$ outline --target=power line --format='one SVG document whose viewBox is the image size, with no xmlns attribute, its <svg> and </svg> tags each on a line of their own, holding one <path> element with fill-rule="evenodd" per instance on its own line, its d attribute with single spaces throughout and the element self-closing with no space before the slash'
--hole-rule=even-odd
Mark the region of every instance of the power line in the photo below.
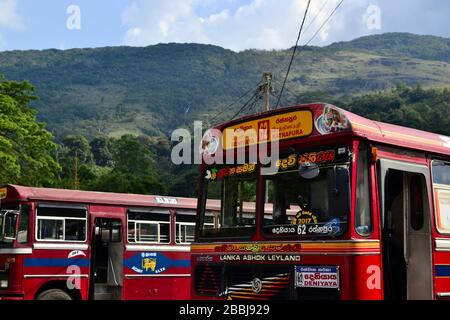
<svg viewBox="0 0 450 320">
<path fill-rule="evenodd" d="M 258 94 L 258 91 L 256 91 L 250 99 L 243 105 L 239 111 L 235 113 L 235 115 L 229 120 L 234 120 L 238 115 L 244 111 L 244 110 L 249 104 L 253 99 L 257 98 Z"/>
<path fill-rule="evenodd" d="M 284 89 L 286 83 L 289 75 L 296 52 L 298 44 L 299 41 L 302 33 L 303 28 L 307 15 L 311 1 L 312 0 L 308 0 L 308 2 L 304 15 L 300 28 L 296 43 L 294 47 L 293 53 L 291 57 L 291 58 L 286 74 L 277 102 L 275 109 L 277 109 L 279 105 Z"/>
<path fill-rule="evenodd" d="M 325 8 L 329 1 L 330 0 L 326 0 L 322 6 L 319 10 L 318 12 L 308 25 L 305 29 L 303 34 L 307 34 L 306 33 L 313 24 L 314 22 L 322 12 L 324 8 Z"/>
<path fill-rule="evenodd" d="M 294 92 L 292 88 L 291 90 L 288 85 L 288 83 L 286 83 L 285 86 L 285 90 L 291 94 L 291 95 L 295 96 L 298 94 Z M 282 82 L 276 79 L 274 79 L 275 84 L 282 86 Z"/>
<path fill-rule="evenodd" d="M 253 87 L 251 88 L 243 94 L 237 99 L 227 106 L 225 107 L 220 111 L 211 119 L 210 120 L 211 123 L 223 114 L 230 108 L 246 96 L 255 89 Z M 259 83 L 258 84 L 259 86 Z"/>
<path fill-rule="evenodd" d="M 331 19 L 336 12 L 342 4 L 343 4 L 344 0 L 341 0 L 328 17 L 321 25 L 311 38 L 310 38 L 308 42 L 301 47 L 297 54 L 300 54 L 315 38 L 320 32 L 323 28 Z M 279 103 L 281 99 L 282 92 L 281 91 L 277 104 L 276 108 L 278 108 Z M 285 79 L 285 83 L 287 80 L 287 76 Z M 293 56 L 295 56 L 295 50 Z M 291 58 L 291 64 L 292 62 L 293 58 L 292 60 Z M 288 71 L 289 73 L 289 68 Z"/>
<path fill-rule="evenodd" d="M 320 32 L 323 28 L 330 20 L 338 9 L 343 4 L 344 0 L 341 0 L 328 17 L 322 24 L 319 28 L 305 45 L 303 46 L 302 47 L 298 53 L 299 53 L 304 50 L 305 47 L 309 45 Z"/>
<path fill-rule="evenodd" d="M 259 99 L 254 99 L 253 103 L 250 106 L 247 110 L 247 111 L 251 112 L 252 110 L 256 112 L 257 112 L 256 107 L 257 107 L 257 103 Z"/>
</svg>

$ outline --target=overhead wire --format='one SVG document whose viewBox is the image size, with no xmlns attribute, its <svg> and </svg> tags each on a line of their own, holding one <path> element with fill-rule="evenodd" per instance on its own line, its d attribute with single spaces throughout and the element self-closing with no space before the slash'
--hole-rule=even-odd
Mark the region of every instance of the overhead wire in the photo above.
<svg viewBox="0 0 450 320">
<path fill-rule="evenodd" d="M 298 94 L 294 92 L 292 88 L 291 90 L 288 85 L 288 83 L 285 84 L 285 89 L 283 90 L 285 90 L 291 94 L 291 95 L 295 96 Z M 282 82 L 274 78 L 273 81 L 276 85 L 280 85 L 281 88 Z"/>
<path fill-rule="evenodd" d="M 336 6 L 331 13 L 327 18 L 320 26 L 310 39 L 302 46 L 298 52 L 297 53 L 295 49 L 293 53 L 293 58 L 291 58 L 291 62 L 288 69 L 287 76 L 285 77 L 284 86 L 286 85 L 287 79 L 288 74 L 292 65 L 292 62 L 296 55 L 300 54 L 315 38 L 329 21 L 330 21 L 333 16 L 340 7 L 343 4 L 344 0 L 341 0 Z M 280 93 L 276 107 L 276 109 L 278 108 L 284 88 L 282 86 L 282 90 Z M 318 15 L 317 13 L 316 18 Z"/>
<path fill-rule="evenodd" d="M 258 90 L 257 92 L 256 90 L 252 97 L 248 100 L 247 101 L 241 108 L 240 110 L 235 113 L 231 119 L 232 120 L 233 120 L 240 114 L 245 110 L 252 101 L 253 99 L 257 98 L 258 94 Z"/>
<path fill-rule="evenodd" d="M 253 86 L 238 98 L 228 105 L 223 108 L 213 117 L 208 121 L 212 122 L 217 119 L 227 111 L 233 106 L 249 94 L 256 89 Z M 260 83 L 259 81 L 258 86 Z"/>
<path fill-rule="evenodd" d="M 303 35 L 305 35 L 309 29 L 322 12 L 323 10 L 329 2 L 329 0 L 326 0 L 322 6 L 314 17 L 306 27 L 303 32 Z"/>
<path fill-rule="evenodd" d="M 308 0 L 308 2 L 302 21 L 299 31 L 296 43 L 294 47 L 293 51 L 288 67 L 285 78 L 284 77 L 283 85 L 280 92 L 275 109 L 277 109 L 279 105 L 284 89 L 286 83 L 289 75 L 296 52 L 300 38 L 302 33 L 303 27 L 304 26 L 311 2 L 311 0 Z"/>
<path fill-rule="evenodd" d="M 321 25 L 319 28 L 305 45 L 303 46 L 302 47 L 298 53 L 299 53 L 307 46 L 311 43 L 320 32 L 323 28 L 331 19 L 336 12 L 342 4 L 343 4 L 344 0 L 341 0 L 331 13 L 327 18 Z"/>
</svg>

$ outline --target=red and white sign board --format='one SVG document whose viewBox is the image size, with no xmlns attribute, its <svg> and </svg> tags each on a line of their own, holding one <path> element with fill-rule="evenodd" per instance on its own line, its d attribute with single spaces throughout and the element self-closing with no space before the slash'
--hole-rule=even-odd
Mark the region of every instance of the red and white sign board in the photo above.
<svg viewBox="0 0 450 320">
<path fill-rule="evenodd" d="M 295 286 L 298 288 L 318 288 L 339 289 L 339 267 L 317 266 L 295 266 Z"/>
</svg>

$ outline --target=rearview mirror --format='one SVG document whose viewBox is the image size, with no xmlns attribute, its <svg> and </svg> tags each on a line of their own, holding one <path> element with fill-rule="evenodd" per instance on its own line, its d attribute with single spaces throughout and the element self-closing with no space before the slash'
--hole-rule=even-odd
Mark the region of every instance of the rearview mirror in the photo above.
<svg viewBox="0 0 450 320">
<path fill-rule="evenodd" d="M 303 179 L 310 180 L 314 179 L 320 174 L 320 170 L 318 165 L 315 163 L 306 162 L 306 163 L 300 165 L 299 168 L 299 174 Z"/>
<path fill-rule="evenodd" d="M 12 241 L 16 240 L 16 229 L 19 213 L 18 211 L 10 210 L 5 210 L 0 214 L 1 220 L 1 231 L 0 240 L 8 240 Z"/>
</svg>

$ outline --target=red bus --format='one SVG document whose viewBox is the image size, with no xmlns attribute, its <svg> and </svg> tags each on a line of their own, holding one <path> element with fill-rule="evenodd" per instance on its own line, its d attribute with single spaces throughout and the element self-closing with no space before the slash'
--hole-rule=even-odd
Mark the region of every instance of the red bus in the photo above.
<svg viewBox="0 0 450 320">
<path fill-rule="evenodd" d="M 275 110 L 239 119 L 218 126 L 203 139 L 204 161 L 200 168 L 200 183 L 195 242 L 191 244 L 191 299 L 335 299 L 358 300 L 387 299 L 450 299 L 450 137 L 369 120 L 328 104 L 318 103 Z M 271 164 L 261 161 L 261 154 L 251 147 L 279 143 L 279 156 Z M 208 222 L 206 198 L 221 200 L 220 213 L 213 228 Z M 221 164 L 213 159 L 235 158 L 240 151 L 247 156 L 241 164 Z M 255 211 L 242 215 L 242 204 L 246 201 L 256 201 Z M 246 162 L 252 155 L 255 160 Z"/>
<path fill-rule="evenodd" d="M 33 299 L 44 300 L 94 299 L 107 300 L 131 299 L 135 300 L 158 299 L 189 299 L 190 277 L 190 243 L 193 239 L 197 199 L 48 189 L 9 185 L 0 189 L 0 299 L 9 300 Z M 219 205 L 213 201 L 208 212 L 212 216 Z"/>
</svg>

